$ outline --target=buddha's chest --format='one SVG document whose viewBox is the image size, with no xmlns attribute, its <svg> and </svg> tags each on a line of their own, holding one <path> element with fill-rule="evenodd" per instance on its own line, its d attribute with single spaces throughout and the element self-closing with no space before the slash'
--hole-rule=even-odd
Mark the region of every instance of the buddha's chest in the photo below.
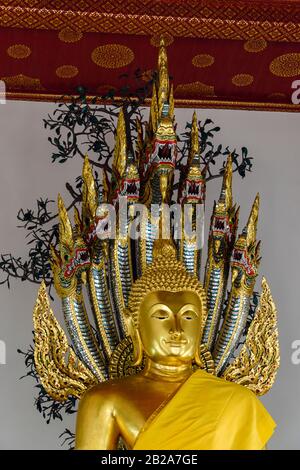
<svg viewBox="0 0 300 470">
<path fill-rule="evenodd" d="M 132 448 L 139 434 L 159 412 L 173 394 L 177 387 L 173 384 L 166 384 L 162 387 L 158 385 L 154 387 L 151 383 L 151 386 L 143 387 L 137 387 L 128 394 L 123 395 L 118 408 L 117 418 L 119 430 L 122 437 L 125 442 L 127 447 Z"/>
</svg>

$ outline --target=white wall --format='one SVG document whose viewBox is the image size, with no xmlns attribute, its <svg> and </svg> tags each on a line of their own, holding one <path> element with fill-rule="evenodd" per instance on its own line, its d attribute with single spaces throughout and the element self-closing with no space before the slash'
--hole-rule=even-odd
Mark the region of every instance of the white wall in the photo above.
<svg viewBox="0 0 300 470">
<path fill-rule="evenodd" d="M 281 349 L 281 367 L 275 384 L 271 392 L 262 400 L 278 424 L 277 430 L 269 445 L 272 449 L 287 449 L 300 448 L 298 428 L 300 420 L 300 410 L 298 403 L 300 388 L 300 367 L 291 363 L 291 343 L 300 337 L 300 317 L 298 309 L 298 293 L 300 257 L 299 242 L 300 220 L 299 213 L 300 191 L 299 114 L 219 110 L 198 110 L 198 116 L 204 119 L 208 117 L 221 127 L 221 131 L 214 141 L 240 149 L 241 145 L 248 147 L 250 154 L 255 157 L 253 172 L 243 180 L 238 176 L 234 176 L 234 198 L 241 206 L 241 228 L 246 221 L 255 195 L 259 190 L 261 197 L 261 206 L 259 224 L 259 236 L 262 240 L 262 259 L 260 271 L 267 277 L 278 308 Z M 19 207 L 32 208 L 37 197 L 46 196 L 56 199 L 57 193 L 66 194 L 64 184 L 66 180 L 70 181 L 81 172 L 81 162 L 71 162 L 61 165 L 50 163 L 51 148 L 47 140 L 48 134 L 43 128 L 42 120 L 55 106 L 45 103 L 10 102 L 0 106 L 0 157 L 1 165 L 0 188 L 1 224 L 0 239 L 0 253 L 12 252 L 24 257 L 27 253 L 22 230 L 16 228 L 17 222 L 16 215 Z M 6 365 L 0 365 L 0 449 L 51 449 L 59 447 L 58 435 L 67 427 L 74 429 L 73 416 L 69 417 L 62 423 L 58 421 L 47 425 L 41 416 L 33 407 L 35 391 L 31 379 L 18 380 L 25 370 L 22 358 L 16 352 L 17 348 L 23 349 L 31 342 L 32 320 L 32 309 L 36 298 L 37 286 L 12 280 L 11 291 L 0 286 L 0 339 L 6 343 Z M 208 184 L 208 213 L 209 217 L 213 200 L 219 193 L 220 179 Z M 192 110 L 176 110 L 179 128 L 183 129 L 185 122 L 191 119 Z M 61 318 L 59 305 L 57 301 L 54 307 L 57 318 Z"/>
</svg>

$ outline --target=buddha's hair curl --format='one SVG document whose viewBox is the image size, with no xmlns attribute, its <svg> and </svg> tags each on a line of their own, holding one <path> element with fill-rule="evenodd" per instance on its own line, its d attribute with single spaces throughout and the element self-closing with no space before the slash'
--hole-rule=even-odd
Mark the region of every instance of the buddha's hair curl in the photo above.
<svg viewBox="0 0 300 470">
<path fill-rule="evenodd" d="M 200 300 L 202 308 L 202 328 L 204 328 L 207 314 L 206 297 L 205 291 L 197 277 L 189 274 L 182 263 L 177 259 L 174 252 L 164 248 L 155 258 L 153 262 L 147 266 L 142 276 L 133 284 L 129 298 L 128 307 L 126 310 L 126 315 L 131 317 L 136 328 L 139 323 L 139 307 L 146 294 L 156 291 L 168 291 L 172 292 L 191 291 L 197 294 Z"/>
</svg>

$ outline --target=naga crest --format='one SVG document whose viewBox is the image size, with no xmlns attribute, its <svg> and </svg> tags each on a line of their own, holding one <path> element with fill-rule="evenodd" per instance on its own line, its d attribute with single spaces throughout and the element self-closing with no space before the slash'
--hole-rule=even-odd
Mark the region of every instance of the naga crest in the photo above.
<svg viewBox="0 0 300 470">
<path fill-rule="evenodd" d="M 180 291 L 183 287 L 200 293 L 204 312 L 202 337 L 199 346 L 199 355 L 203 369 L 224 379 L 244 385 L 259 395 L 266 393 L 273 384 L 279 364 L 279 351 L 276 308 L 267 281 L 263 277 L 260 301 L 254 315 L 251 309 L 251 302 L 259 265 L 259 243 L 256 238 L 259 204 L 259 197 L 255 200 L 246 226 L 237 237 L 239 212 L 232 195 L 232 160 L 229 154 L 224 171 L 220 195 L 214 205 L 210 227 L 206 262 L 202 266 L 202 247 L 197 242 L 196 237 L 186 233 L 181 222 L 178 229 L 181 236 L 176 241 L 174 223 L 170 228 L 169 242 L 161 247 L 156 239 L 157 229 L 161 238 L 161 223 L 166 207 L 171 210 L 174 199 L 179 202 L 181 221 L 186 204 L 191 215 L 193 229 L 204 210 L 205 200 L 206 171 L 201 154 L 200 130 L 195 112 L 192 121 L 189 150 L 185 165 L 180 164 L 178 194 L 173 194 L 177 141 L 174 120 L 173 90 L 169 83 L 166 48 L 162 39 L 160 44 L 157 79 L 154 83 L 148 124 L 136 123 L 137 136 L 134 155 L 128 144 L 124 113 L 120 111 L 116 133 L 115 149 L 110 178 L 103 172 L 102 189 L 97 189 L 88 156 L 84 160 L 81 214 L 75 209 L 73 227 L 61 197 L 58 198 L 59 220 L 59 238 L 58 249 L 51 248 L 51 263 L 56 291 L 61 299 L 64 318 L 72 346 L 69 346 L 66 334 L 57 321 L 51 309 L 45 283 L 41 285 L 34 311 L 35 349 L 35 363 L 43 388 L 54 398 L 63 402 L 71 395 L 79 397 L 92 385 L 112 378 L 135 374 L 143 368 L 143 363 L 135 367 L 133 338 L 129 334 L 126 316 L 130 310 L 134 316 L 134 304 L 145 292 L 163 285 L 167 290 Z M 137 226 L 132 211 L 137 203 L 147 208 L 154 204 L 158 206 L 157 218 L 147 213 L 140 223 L 140 237 L 133 239 L 130 235 Z M 124 198 L 129 206 L 125 222 L 120 222 Z M 110 208 L 114 208 L 115 220 L 111 218 Z"/>
</svg>

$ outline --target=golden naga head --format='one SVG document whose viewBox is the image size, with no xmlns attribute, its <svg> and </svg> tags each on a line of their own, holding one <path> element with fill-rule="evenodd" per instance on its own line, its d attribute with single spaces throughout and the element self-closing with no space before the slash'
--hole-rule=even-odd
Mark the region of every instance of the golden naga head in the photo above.
<svg viewBox="0 0 300 470">
<path fill-rule="evenodd" d="M 177 258 L 175 248 L 171 241 L 159 238 L 155 243 L 153 254 L 154 260 L 145 270 L 142 276 L 133 284 L 126 313 L 128 328 L 134 344 L 135 360 L 135 366 L 140 364 L 144 353 L 147 358 L 159 364 L 170 365 L 179 365 L 194 361 L 200 366 L 199 349 L 203 327 L 205 323 L 207 311 L 206 306 L 206 294 L 201 284 L 197 278 L 188 274 L 184 266 Z"/>
<path fill-rule="evenodd" d="M 82 222 L 78 210 L 74 207 L 74 227 L 72 227 L 65 205 L 60 195 L 58 197 L 59 225 L 59 249 L 58 251 L 50 244 L 50 262 L 53 275 L 55 289 L 60 297 L 64 297 L 75 291 L 78 280 L 84 281 L 86 276 L 86 272 L 90 266 L 90 257 L 87 243 L 83 238 L 81 234 L 82 228 Z"/>
<path fill-rule="evenodd" d="M 232 283 L 235 288 L 243 285 L 245 289 L 252 293 L 257 275 L 258 275 L 258 269 L 260 262 L 260 241 L 256 241 L 257 224 L 259 209 L 259 194 L 257 194 L 252 207 L 247 224 L 237 239 L 234 246 L 231 265 L 232 273 Z"/>
<path fill-rule="evenodd" d="M 221 193 L 217 202 L 215 202 L 211 221 L 210 234 L 210 247 L 215 263 L 222 263 L 225 255 L 226 258 L 226 252 L 231 253 L 235 239 L 239 215 L 239 208 L 236 207 L 232 200 L 232 158 L 229 154 L 224 172 Z"/>
</svg>

